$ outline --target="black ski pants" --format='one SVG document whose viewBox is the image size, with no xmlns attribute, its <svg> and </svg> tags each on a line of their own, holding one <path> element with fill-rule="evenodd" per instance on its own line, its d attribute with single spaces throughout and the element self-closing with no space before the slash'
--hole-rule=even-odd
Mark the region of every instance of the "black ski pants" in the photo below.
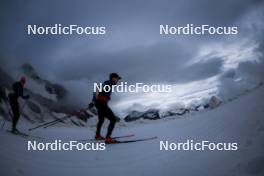
<svg viewBox="0 0 264 176">
<path fill-rule="evenodd" d="M 98 121 L 96 134 L 99 135 L 100 135 L 101 128 L 105 118 L 107 118 L 110 122 L 110 124 L 109 124 L 106 137 L 110 137 L 115 126 L 116 120 L 116 118 L 114 114 L 110 108 L 108 106 L 106 102 L 102 101 L 96 101 L 95 105 L 98 111 L 98 120 L 100 121 Z"/>
<path fill-rule="evenodd" d="M 9 101 L 13 115 L 12 128 L 15 129 L 20 116 L 19 103 L 18 104 L 17 100 L 11 100 Z"/>
</svg>

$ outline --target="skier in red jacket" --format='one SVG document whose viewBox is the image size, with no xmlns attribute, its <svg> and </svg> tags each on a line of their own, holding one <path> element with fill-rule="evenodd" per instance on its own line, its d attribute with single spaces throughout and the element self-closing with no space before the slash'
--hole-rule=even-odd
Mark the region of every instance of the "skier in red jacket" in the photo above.
<svg viewBox="0 0 264 176">
<path fill-rule="evenodd" d="M 95 139 L 101 140 L 104 139 L 106 143 L 115 143 L 116 141 L 112 138 L 111 137 L 112 132 L 115 126 L 116 121 L 116 117 L 108 105 L 108 101 L 110 100 L 112 90 L 106 92 L 105 91 L 97 92 L 95 93 L 94 99 L 95 105 L 98 111 L 98 116 L 99 120 L 97 125 L 97 129 Z M 117 73 L 111 73 L 109 76 L 109 80 L 108 80 L 103 83 L 103 87 L 107 85 L 108 86 L 112 87 L 112 85 L 116 85 L 121 78 Z M 105 138 L 100 134 L 101 128 L 104 121 L 105 117 L 109 120 L 110 120 L 110 124 L 109 124 L 107 133 Z"/>
</svg>

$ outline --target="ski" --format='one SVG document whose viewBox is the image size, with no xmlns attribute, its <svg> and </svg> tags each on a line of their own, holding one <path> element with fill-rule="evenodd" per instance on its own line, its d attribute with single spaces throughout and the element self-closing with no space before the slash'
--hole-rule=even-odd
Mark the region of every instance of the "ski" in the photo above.
<svg viewBox="0 0 264 176">
<path fill-rule="evenodd" d="M 116 136 L 112 137 L 113 139 L 117 139 L 131 137 L 136 136 L 133 134 L 128 134 L 130 135 L 126 135 Z M 103 140 L 96 139 L 92 138 L 94 139 L 86 139 L 76 140 L 81 142 L 86 141 L 105 141 Z"/>
<path fill-rule="evenodd" d="M 8 132 L 14 135 L 16 135 L 24 137 L 29 137 L 31 136 L 27 134 L 19 131 L 14 132 L 10 130 L 7 130 Z"/>
<path fill-rule="evenodd" d="M 126 143 L 130 143 L 144 141 L 152 140 L 157 139 L 157 136 L 153 136 L 155 137 L 146 138 L 131 140 L 127 140 L 117 141 L 114 143 L 105 143 L 108 144 L 115 144 Z"/>
<path fill-rule="evenodd" d="M 124 135 L 111 137 L 114 139 L 118 139 L 123 138 L 136 136 L 133 134 L 129 134 L 131 135 Z"/>
<path fill-rule="evenodd" d="M 22 132 L 18 131 L 20 132 L 12 132 L 11 130 L 7 130 L 7 132 L 11 133 L 11 134 L 26 138 L 41 139 L 41 140 L 46 139 L 46 138 L 35 136 L 30 135 L 26 133 Z"/>
</svg>

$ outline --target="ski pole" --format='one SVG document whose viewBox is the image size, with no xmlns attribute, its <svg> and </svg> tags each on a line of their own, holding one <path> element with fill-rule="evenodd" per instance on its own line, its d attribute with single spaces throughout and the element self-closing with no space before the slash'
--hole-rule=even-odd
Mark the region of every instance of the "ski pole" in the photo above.
<svg viewBox="0 0 264 176">
<path fill-rule="evenodd" d="M 48 125 L 43 127 L 43 128 L 47 128 L 56 124 L 60 122 L 63 122 L 64 119 L 60 119 L 60 120 L 53 122 L 55 123 L 48 124 Z"/>
<path fill-rule="evenodd" d="M 63 118 L 59 119 L 58 120 L 53 122 L 53 123 L 48 124 L 42 128 L 46 128 L 54 125 L 60 122 L 64 122 L 62 121 L 64 120 L 71 117 L 73 115 L 68 115 Z"/>
<path fill-rule="evenodd" d="M 45 124 L 41 124 L 35 127 L 28 129 L 30 131 L 38 128 L 43 127 L 50 124 L 54 123 L 65 118 L 66 117 L 64 117 L 60 119 L 56 119 L 52 121 L 44 123 Z"/>
<path fill-rule="evenodd" d="M 68 118 L 69 118 L 74 115 L 78 114 L 87 110 L 88 108 L 84 109 L 81 109 L 81 110 L 77 112 L 71 113 L 61 118 L 53 120 L 54 121 L 47 122 L 43 124 L 41 124 L 35 127 L 28 129 L 30 131 L 34 130 L 41 127 L 48 128 L 46 127 L 54 125 L 59 122 L 60 122 L 65 119 Z"/>
<path fill-rule="evenodd" d="M 88 109 L 90 108 L 86 108 L 84 109 L 80 109 L 79 111 L 75 112 L 69 114 L 68 117 L 75 116 L 73 115 L 78 115 L 83 112 L 87 110 Z M 53 123 L 49 124 L 48 125 L 43 127 L 44 128 L 46 128 L 54 125 L 60 122 L 63 122 L 64 118 L 60 119 L 57 120 L 59 121 L 54 121 Z"/>
</svg>

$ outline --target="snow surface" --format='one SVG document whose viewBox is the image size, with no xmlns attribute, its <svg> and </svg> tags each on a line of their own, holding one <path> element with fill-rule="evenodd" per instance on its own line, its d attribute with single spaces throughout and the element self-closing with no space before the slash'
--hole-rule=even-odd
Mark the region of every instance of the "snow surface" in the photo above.
<svg viewBox="0 0 264 176">
<path fill-rule="evenodd" d="M 27 176 L 36 175 L 40 176 L 45 175 L 63 175 L 67 176 L 80 175 L 114 175 L 118 176 L 129 175 L 133 176 L 138 175 L 169 175 L 173 176 L 178 175 L 240 175 L 264 175 L 264 126 L 263 109 L 264 88 L 262 87 L 252 92 L 247 94 L 231 102 L 225 104 L 213 110 L 186 116 L 184 118 L 166 119 L 147 123 L 137 124 L 133 123 L 125 127 L 117 126 L 113 135 L 132 134 L 136 134 L 135 138 L 158 136 L 158 139 L 149 141 L 125 144 L 107 145 L 106 151 L 27 151 L 27 139 L 7 133 L 3 129 L 0 133 L 0 137 L 1 141 L 0 146 L 0 176 L 27 175 Z M 239 151 L 159 151 L 159 140 L 168 140 L 172 142 L 185 142 L 188 138 L 197 141 L 205 140 L 213 142 L 238 142 Z M 92 138 L 94 135 L 94 128 L 71 128 L 61 127 L 36 130 L 31 133 L 32 135 L 41 136 L 48 138 L 69 140 L 74 139 Z M 23 127 L 25 131 L 29 127 Z"/>
</svg>

